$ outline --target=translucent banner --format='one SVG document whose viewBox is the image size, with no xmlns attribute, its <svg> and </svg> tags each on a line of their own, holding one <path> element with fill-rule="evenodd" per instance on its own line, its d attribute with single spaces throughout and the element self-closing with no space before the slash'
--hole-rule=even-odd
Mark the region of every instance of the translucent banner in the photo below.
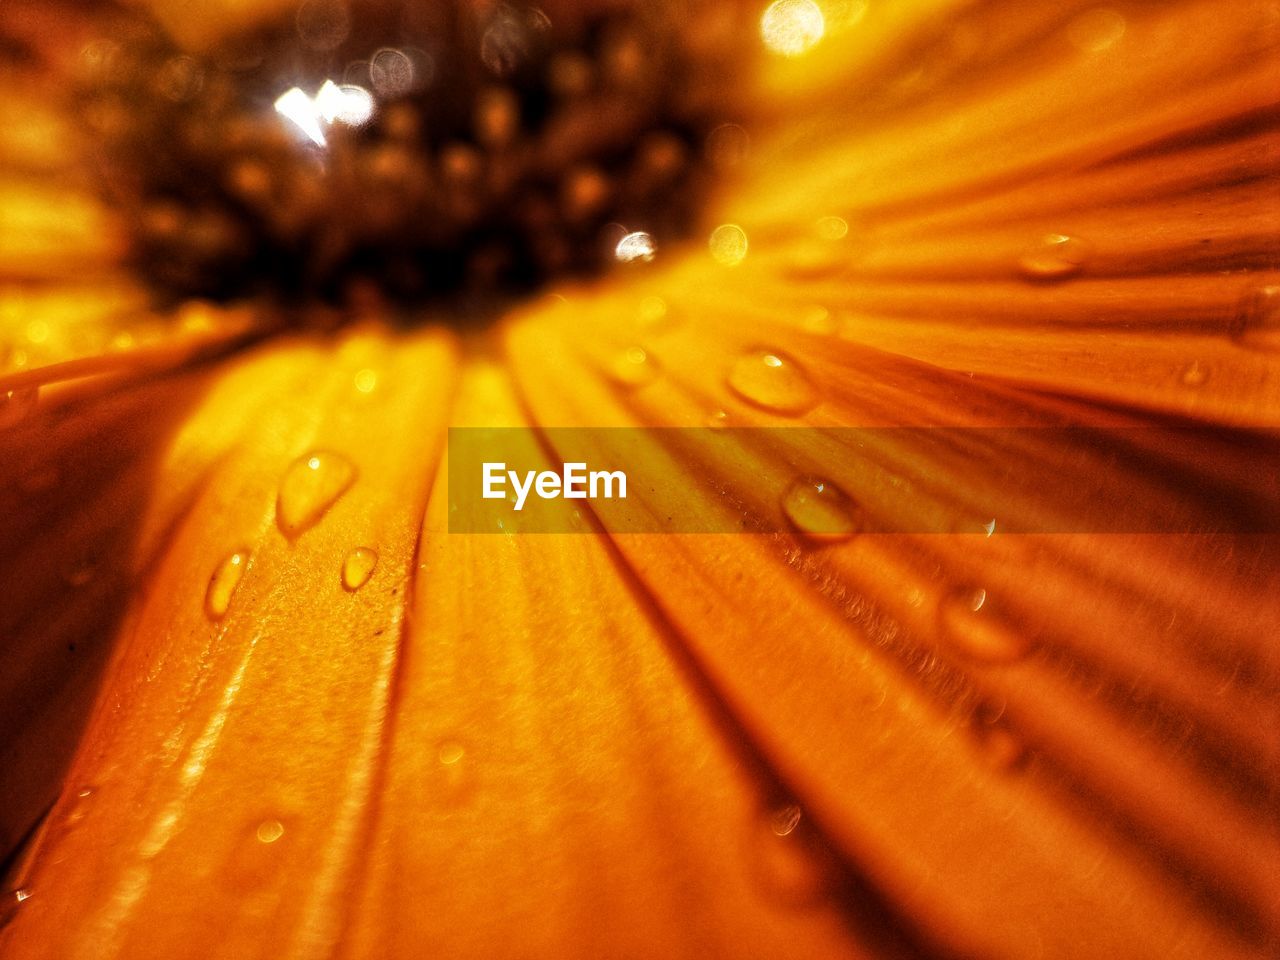
<svg viewBox="0 0 1280 960">
<path fill-rule="evenodd" d="M 870 534 L 1208 533 L 1265 534 L 1280 532 L 1280 430 L 1232 428 L 963 427 L 747 428 L 455 428 L 450 430 L 448 479 L 449 531 L 457 533 L 761 533 L 790 532 L 831 539 Z"/>
</svg>

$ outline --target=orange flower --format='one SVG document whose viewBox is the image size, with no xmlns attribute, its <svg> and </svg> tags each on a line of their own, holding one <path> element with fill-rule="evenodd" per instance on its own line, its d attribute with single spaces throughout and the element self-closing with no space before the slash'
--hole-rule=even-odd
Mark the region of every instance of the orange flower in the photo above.
<svg viewBox="0 0 1280 960">
<path fill-rule="evenodd" d="M 1276 800 L 1280 562 L 1276 547 L 1277 290 L 1277 18 L 1273 3 L 1053 4 L 790 0 L 753 10 L 742 54 L 741 121 L 712 135 L 707 152 L 732 159 L 686 239 L 656 235 L 599 280 L 563 279 L 511 306 L 487 329 L 463 328 L 449 300 L 429 301 L 422 324 L 390 325 L 378 296 L 342 296 L 335 328 L 284 322 L 271 292 L 157 308 L 127 210 L 104 203 L 87 173 L 93 151 L 55 94 L 103 23 L 97 13 L 18 0 L 0 12 L 6 102 L 0 103 L 0 684 L 0 843 L 9 855 L 3 958 L 685 956 L 1261 957 L 1274 953 L 1280 926 Z M 641 528 L 592 503 L 551 534 L 449 532 L 488 522 L 487 506 L 447 484 L 450 427 L 517 427 L 503 451 L 540 470 L 570 458 L 564 427 L 606 460 L 640 457 L 654 479 L 629 495 Z M 158 16 L 189 50 L 205 49 L 263 14 L 227 0 L 203 11 L 157 3 Z M 671 32 L 691 23 L 737 22 L 738 4 L 672 4 Z M 1084 490 L 1078 514 L 1022 533 L 1007 517 L 1040 516 Z M 586 208 L 608 193 L 608 180 L 584 175 L 567 192 Z M 884 514 L 909 494 L 911 530 Z"/>
</svg>

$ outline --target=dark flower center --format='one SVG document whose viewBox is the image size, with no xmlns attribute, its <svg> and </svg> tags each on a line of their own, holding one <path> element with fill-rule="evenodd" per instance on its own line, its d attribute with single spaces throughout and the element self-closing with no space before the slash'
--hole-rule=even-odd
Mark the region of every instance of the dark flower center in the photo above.
<svg viewBox="0 0 1280 960">
<path fill-rule="evenodd" d="M 646 255 L 648 240 L 619 244 L 626 235 L 643 231 L 658 245 L 687 234 L 716 169 L 704 160 L 709 132 L 736 118 L 729 97 L 741 68 L 740 20 L 708 24 L 672 19 L 649 3 L 612 3 L 550 15 L 537 8 L 513 4 L 373 3 L 357 9 L 337 0 L 306 0 L 292 17 L 198 54 L 180 51 L 154 23 L 126 14 L 110 37 L 87 48 L 78 105 L 98 147 L 105 190 L 130 222 L 134 265 L 163 296 L 225 300 L 264 295 L 285 303 L 389 304 L 412 308 L 446 303 L 459 314 L 485 315 L 494 306 L 564 275 L 590 275 L 616 260 Z"/>
</svg>

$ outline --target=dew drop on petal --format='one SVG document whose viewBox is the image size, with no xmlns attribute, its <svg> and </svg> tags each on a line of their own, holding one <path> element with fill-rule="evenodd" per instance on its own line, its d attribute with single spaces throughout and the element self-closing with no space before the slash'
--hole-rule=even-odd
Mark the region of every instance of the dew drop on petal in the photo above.
<svg viewBox="0 0 1280 960">
<path fill-rule="evenodd" d="M 461 761 L 465 755 L 465 749 L 461 744 L 456 741 L 444 741 L 439 746 L 437 753 L 437 757 L 440 763 L 444 765 L 453 765 Z"/>
<path fill-rule="evenodd" d="M 355 592 L 365 585 L 371 577 L 378 562 L 378 556 L 375 550 L 362 546 L 354 549 L 345 558 L 342 567 L 341 579 L 344 589 L 350 592 Z"/>
<path fill-rule="evenodd" d="M 329 451 L 314 451 L 293 462 L 287 470 L 281 482 L 277 500 L 277 524 L 282 533 L 291 538 L 297 536 L 316 523 L 355 481 L 357 472 L 353 464 L 342 455 Z"/>
<path fill-rule="evenodd" d="M 851 498 L 829 481 L 821 478 L 806 477 L 794 481 L 783 494 L 782 509 L 788 520 L 802 533 L 819 540 L 830 541 L 846 539 L 859 531 L 858 507 Z"/>
<path fill-rule="evenodd" d="M 207 616 L 214 621 L 220 620 L 226 615 L 235 592 L 247 567 L 249 559 L 249 551 L 239 550 L 230 554 L 220 562 L 212 574 L 207 587 L 204 606 Z"/>
<path fill-rule="evenodd" d="M 751 859 L 752 871 L 769 899 L 792 906 L 813 904 L 828 896 L 832 890 L 834 874 L 831 854 L 810 830 L 805 829 L 803 812 L 798 805 L 788 803 L 763 811 L 753 828 Z"/>
<path fill-rule="evenodd" d="M 635 388 L 649 384 L 657 378 L 659 371 L 658 363 L 649 352 L 638 346 L 631 346 L 621 351 L 614 359 L 609 369 L 609 376 L 622 387 Z"/>
<path fill-rule="evenodd" d="M 800 325 L 806 331 L 817 334 L 828 335 L 835 333 L 838 328 L 837 318 L 831 311 L 824 306 L 817 304 L 811 304 L 802 309 L 800 317 Z"/>
<path fill-rule="evenodd" d="M 728 373 L 728 386 L 743 400 L 768 411 L 789 415 L 796 415 L 806 412 L 817 404 L 819 397 L 818 392 L 809 376 L 795 361 L 780 353 L 764 350 L 752 350 L 737 359 Z"/>
<path fill-rule="evenodd" d="M 789 804 L 774 809 L 770 815 L 770 826 L 775 835 L 781 837 L 791 834 L 799 824 L 803 815 L 801 808 L 794 804 Z"/>
<path fill-rule="evenodd" d="M 938 613 L 939 637 L 953 650 L 975 661 L 992 664 L 1012 662 L 1026 655 L 1032 645 L 1029 638 L 1015 632 L 992 613 L 990 599 L 986 590 L 979 587 L 963 587 L 950 593 L 941 600 Z"/>
<path fill-rule="evenodd" d="M 1003 705 L 997 708 L 985 705 L 976 710 L 972 722 L 972 729 L 982 755 L 991 767 L 1002 770 L 1011 770 L 1020 765 L 1027 755 L 1027 746 L 1009 725 L 1004 717 Z"/>
<path fill-rule="evenodd" d="M 472 795 L 475 785 L 473 766 L 466 746 L 457 739 L 446 739 L 437 743 L 436 756 L 437 761 L 431 778 L 433 791 L 441 802 L 446 806 L 455 806 L 465 802 Z"/>
<path fill-rule="evenodd" d="M 274 819 L 268 819 L 259 823 L 255 831 L 256 840 L 264 844 L 271 844 L 278 840 L 284 835 L 285 831 L 284 825 L 278 820 Z"/>
<path fill-rule="evenodd" d="M 87 814 L 95 793 L 94 788 L 86 786 L 77 791 L 71 800 L 70 805 L 65 817 L 65 821 L 68 826 L 73 826 L 83 821 Z"/>
<path fill-rule="evenodd" d="M 719 263 L 726 266 L 733 266 L 742 262 L 748 253 L 748 239 L 744 230 L 736 224 L 722 224 L 714 229 L 709 238 L 709 249 L 714 259 Z"/>
<path fill-rule="evenodd" d="M 378 382 L 378 375 L 374 370 L 367 368 L 363 368 L 356 373 L 354 379 L 354 385 L 357 391 L 362 394 L 370 394 L 376 389 Z"/>
<path fill-rule="evenodd" d="M 729 420 L 727 412 L 722 409 L 718 409 L 711 412 L 706 419 L 706 424 L 709 428 L 716 429 L 721 429 L 728 426 Z"/>
<path fill-rule="evenodd" d="M 848 223 L 842 218 L 835 216 L 826 216 L 818 219 L 815 223 L 815 232 L 820 239 L 831 241 L 839 240 L 845 238 L 849 230 Z"/>
<path fill-rule="evenodd" d="M 776 0 L 766 8 L 760 23 L 761 36 L 767 48 L 773 52 L 788 57 L 798 56 L 808 51 L 821 40 L 825 32 L 825 21 L 821 8 L 812 0 Z"/>
<path fill-rule="evenodd" d="M 1064 234 L 1047 234 L 1041 237 L 1024 252 L 1019 261 L 1019 269 L 1027 279 L 1046 281 L 1067 278 L 1079 272 L 1092 254 L 1092 247 L 1081 239 Z"/>
<path fill-rule="evenodd" d="M 1199 387 L 1209 380 L 1209 369 L 1198 361 L 1193 361 L 1182 369 L 1179 379 L 1182 384 L 1189 387 Z"/>
</svg>

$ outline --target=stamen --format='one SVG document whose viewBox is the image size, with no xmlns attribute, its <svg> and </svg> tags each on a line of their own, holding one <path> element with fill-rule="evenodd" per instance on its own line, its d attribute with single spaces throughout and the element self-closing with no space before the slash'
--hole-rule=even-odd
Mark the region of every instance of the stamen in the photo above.
<svg viewBox="0 0 1280 960">
<path fill-rule="evenodd" d="M 501 3 L 481 15 L 474 4 L 348 6 L 340 0 L 308 0 L 295 16 L 200 56 L 176 49 L 155 25 L 133 17 L 104 58 L 100 50 L 87 62 L 79 112 L 96 123 L 106 191 L 132 222 L 135 266 L 163 296 L 231 300 L 262 295 L 288 303 L 395 303 L 411 307 L 448 300 L 455 313 L 476 313 L 563 276 L 591 274 L 619 261 L 642 262 L 696 228 L 697 195 L 725 169 L 702 164 L 710 131 L 738 130 L 731 105 L 686 95 L 689 89 L 737 89 L 728 73 L 743 67 L 727 50 L 687 42 L 681 23 L 660 18 L 639 0 L 551 18 L 533 7 Z M 758 29 L 745 10 L 731 45 Z M 645 225 L 626 236 L 609 232 L 620 223 Z M 176 62 L 181 65 L 181 96 L 174 97 Z"/>
</svg>

